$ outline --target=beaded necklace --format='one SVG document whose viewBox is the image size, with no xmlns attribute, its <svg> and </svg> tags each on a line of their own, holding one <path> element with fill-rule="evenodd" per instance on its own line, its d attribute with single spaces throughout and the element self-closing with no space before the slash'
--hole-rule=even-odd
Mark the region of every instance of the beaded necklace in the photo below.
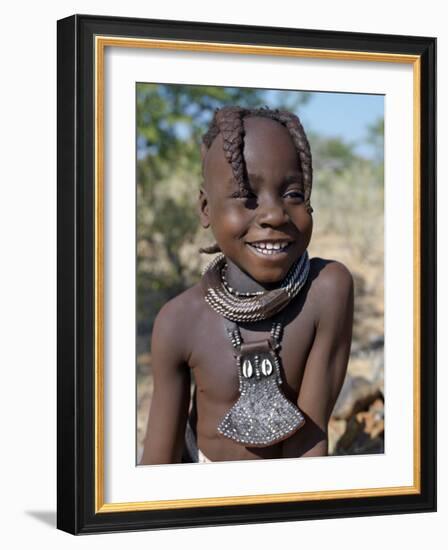
<svg viewBox="0 0 448 550">
<path fill-rule="evenodd" d="M 309 272 L 309 258 L 306 250 L 302 255 L 293 265 L 279 288 L 259 293 L 249 293 L 249 296 L 236 293 L 229 289 L 229 286 L 223 283 L 222 271 L 227 262 L 224 255 L 220 254 L 206 266 L 202 276 L 201 282 L 206 302 L 217 312 L 229 320 L 236 322 L 253 322 L 270 318 L 286 306 L 299 292 L 305 283 Z"/>
<path fill-rule="evenodd" d="M 260 290 L 262 291 L 244 292 L 239 292 L 232 288 L 227 281 L 226 277 L 228 265 L 229 264 L 225 263 L 221 271 L 221 277 L 222 283 L 228 292 L 233 295 L 243 298 L 258 296 L 261 296 L 266 291 Z"/>
</svg>

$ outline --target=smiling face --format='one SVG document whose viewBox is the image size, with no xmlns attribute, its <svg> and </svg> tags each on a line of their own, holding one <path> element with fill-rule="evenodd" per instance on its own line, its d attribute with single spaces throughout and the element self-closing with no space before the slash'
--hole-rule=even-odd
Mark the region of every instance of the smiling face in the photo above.
<svg viewBox="0 0 448 550">
<path fill-rule="evenodd" d="M 204 158 L 204 185 L 199 198 L 202 226 L 211 228 L 215 238 L 223 254 L 254 279 L 262 284 L 277 283 L 283 279 L 295 261 L 308 247 L 312 231 L 312 218 L 305 208 L 302 176 L 298 155 L 287 129 L 276 121 L 262 117 L 248 117 L 244 119 L 245 134 L 243 154 L 247 170 L 249 193 L 246 197 L 242 195 L 234 178 L 232 170 L 223 153 L 221 133 L 216 137 Z"/>
</svg>

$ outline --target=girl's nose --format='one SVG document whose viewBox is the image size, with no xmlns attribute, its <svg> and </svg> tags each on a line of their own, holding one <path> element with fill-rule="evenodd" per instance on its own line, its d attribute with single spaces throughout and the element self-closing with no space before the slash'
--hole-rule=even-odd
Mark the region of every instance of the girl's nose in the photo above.
<svg viewBox="0 0 448 550">
<path fill-rule="evenodd" d="M 283 205 L 280 199 L 271 197 L 266 197 L 262 199 L 259 197 L 258 212 L 258 224 L 262 227 L 272 226 L 274 227 L 283 225 L 287 221 L 288 217 Z"/>
</svg>

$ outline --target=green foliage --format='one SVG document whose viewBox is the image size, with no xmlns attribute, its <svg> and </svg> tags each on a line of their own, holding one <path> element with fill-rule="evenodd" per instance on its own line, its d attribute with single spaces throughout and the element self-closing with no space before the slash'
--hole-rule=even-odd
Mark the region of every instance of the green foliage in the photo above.
<svg viewBox="0 0 448 550">
<path fill-rule="evenodd" d="M 368 126 L 367 131 L 366 142 L 373 147 L 374 151 L 374 159 L 377 164 L 383 164 L 384 156 L 384 118 L 380 118 L 372 125 Z"/>
<path fill-rule="evenodd" d="M 313 168 L 314 172 L 329 172 L 333 174 L 340 174 L 350 166 L 357 157 L 353 151 L 354 145 L 343 141 L 338 138 L 324 138 L 309 131 L 308 136 L 312 153 L 313 161 Z"/>
</svg>

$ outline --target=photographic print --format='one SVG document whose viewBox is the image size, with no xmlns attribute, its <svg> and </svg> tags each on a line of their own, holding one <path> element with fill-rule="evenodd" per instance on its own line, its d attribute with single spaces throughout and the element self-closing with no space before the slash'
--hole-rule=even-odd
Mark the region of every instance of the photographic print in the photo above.
<svg viewBox="0 0 448 550">
<path fill-rule="evenodd" d="M 142 464 L 201 462 L 228 460 L 384 453 L 384 214 L 384 95 L 136 83 L 137 160 L 137 461 Z M 221 320 L 214 323 L 200 283 L 202 271 L 218 256 L 216 232 L 234 259 L 230 258 L 234 280 L 246 292 L 268 292 L 280 287 L 294 264 L 307 249 L 311 268 L 295 297 L 282 307 L 284 348 L 277 355 L 279 375 L 285 392 L 275 388 L 263 399 L 264 381 L 261 358 L 243 371 L 244 358 L 236 365 Z M 200 225 L 201 189 L 208 184 L 224 188 L 217 201 L 237 210 L 245 200 L 241 215 L 249 218 L 236 237 L 255 250 L 242 257 L 225 241 L 233 229 L 225 226 L 225 209 L 217 210 L 211 228 Z M 174 365 L 155 341 L 159 396 L 154 394 L 154 369 L 151 339 L 156 317 L 162 311 L 159 321 L 163 348 L 188 347 L 187 358 Z M 243 322 L 245 341 L 258 341 L 281 316 L 276 312 L 263 320 Z M 258 173 L 283 201 L 260 206 L 256 186 Z M 334 354 L 326 354 L 326 344 L 316 329 L 333 310 L 336 324 L 327 336 L 333 340 Z M 249 196 L 242 199 L 232 167 L 232 158 L 240 156 Z M 322 311 L 322 284 L 347 286 L 344 302 L 339 304 L 335 287 L 326 301 L 330 310 Z M 240 399 L 239 376 L 255 396 L 257 406 Z M 292 142 L 291 166 L 283 171 L 279 168 L 288 139 Z M 234 437 L 219 430 L 220 420 L 234 406 L 226 423 L 236 430 Z M 168 369 L 183 369 L 181 395 L 177 390 L 176 375 Z M 300 139 L 308 141 L 306 167 L 302 169 L 303 146 Z M 260 143 L 261 135 L 274 131 L 272 139 Z M 309 170 L 309 191 L 305 190 L 304 171 Z M 273 152 L 269 164 L 262 165 L 268 150 Z M 244 406 L 248 410 L 239 422 L 236 416 Z M 184 315 L 187 320 L 182 329 L 175 325 Z M 234 143 L 238 143 L 230 157 L 224 153 Z M 276 152 L 275 144 L 284 134 L 285 140 Z M 227 171 L 215 173 L 222 160 Z M 280 272 L 270 281 L 272 266 Z M 253 301 L 252 296 L 242 296 L 242 303 Z M 282 366 L 284 349 L 287 353 L 286 367 Z M 248 168 L 246 155 L 255 160 Z M 248 130 L 246 123 L 260 124 Z M 319 366 L 326 371 L 326 376 L 318 373 Z M 247 134 L 250 148 L 245 154 Z M 177 320 L 169 320 L 171 309 Z M 207 340 L 214 342 L 207 352 Z M 318 366 L 312 357 L 321 357 Z M 251 130 L 256 145 L 251 146 Z M 296 246 L 293 239 L 304 241 Z"/>
<path fill-rule="evenodd" d="M 436 507 L 435 410 L 435 39 L 429 38 L 75 15 L 58 22 L 58 527 L 73 534 L 433 511 Z"/>
</svg>

